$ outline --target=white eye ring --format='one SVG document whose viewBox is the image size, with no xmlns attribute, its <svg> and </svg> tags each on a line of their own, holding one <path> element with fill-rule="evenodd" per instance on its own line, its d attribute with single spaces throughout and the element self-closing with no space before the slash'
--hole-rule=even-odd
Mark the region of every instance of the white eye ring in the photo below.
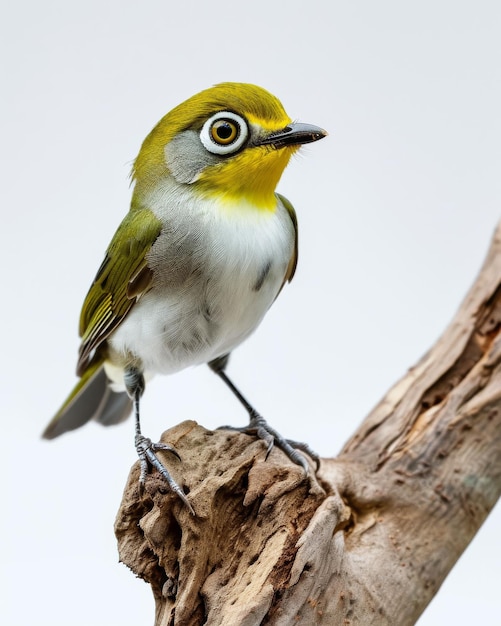
<svg viewBox="0 0 501 626">
<path fill-rule="evenodd" d="M 204 124 L 200 133 L 200 139 L 205 148 L 211 153 L 221 155 L 232 154 L 239 150 L 248 138 L 249 132 L 247 124 L 244 118 L 232 112 L 222 111 L 210 117 Z"/>
</svg>

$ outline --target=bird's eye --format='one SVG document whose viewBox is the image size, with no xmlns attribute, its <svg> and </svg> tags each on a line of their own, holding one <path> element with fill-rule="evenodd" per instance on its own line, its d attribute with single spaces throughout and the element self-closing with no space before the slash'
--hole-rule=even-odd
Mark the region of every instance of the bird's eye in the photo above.
<svg viewBox="0 0 501 626">
<path fill-rule="evenodd" d="M 246 121 L 240 116 L 231 112 L 219 112 L 209 118 L 205 123 L 201 131 L 200 136 L 201 142 L 208 151 L 212 153 L 222 155 L 235 153 L 243 146 L 248 137 L 248 127 Z"/>
<path fill-rule="evenodd" d="M 217 119 L 212 125 L 210 129 L 211 133 L 211 138 L 218 144 L 223 145 L 227 145 L 234 142 L 237 137 L 239 132 L 239 128 L 233 120 L 221 119 Z"/>
</svg>

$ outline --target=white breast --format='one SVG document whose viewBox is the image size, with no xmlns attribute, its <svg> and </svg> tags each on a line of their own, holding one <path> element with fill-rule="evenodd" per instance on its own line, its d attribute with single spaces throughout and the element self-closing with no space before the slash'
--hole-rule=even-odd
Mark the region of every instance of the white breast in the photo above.
<svg viewBox="0 0 501 626">
<path fill-rule="evenodd" d="M 294 228 L 288 212 L 279 201 L 276 211 L 262 211 L 246 204 L 232 206 L 222 205 L 212 200 L 193 200 L 193 196 L 165 182 L 148 200 L 148 205 L 165 226 L 148 256 L 149 265 L 154 271 L 153 287 L 135 305 L 127 317 L 109 339 L 110 346 L 115 354 L 129 354 L 141 360 L 144 370 L 149 373 L 172 373 L 191 365 L 203 363 L 230 352 L 253 332 L 274 300 L 283 282 L 294 244 Z"/>
</svg>

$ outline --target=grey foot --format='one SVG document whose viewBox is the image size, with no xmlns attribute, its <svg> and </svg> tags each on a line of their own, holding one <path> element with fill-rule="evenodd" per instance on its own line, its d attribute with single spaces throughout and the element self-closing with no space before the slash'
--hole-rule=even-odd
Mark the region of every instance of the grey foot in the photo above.
<svg viewBox="0 0 501 626">
<path fill-rule="evenodd" d="M 179 459 L 181 458 L 173 446 L 163 443 L 154 443 L 148 438 L 138 433 L 135 438 L 135 446 L 140 462 L 140 482 L 141 488 L 144 484 L 148 473 L 149 465 L 156 469 L 167 483 L 172 491 L 180 498 L 189 509 L 194 516 L 195 512 L 184 492 L 159 459 L 155 452 L 160 451 L 168 451 L 172 453 Z"/>
<path fill-rule="evenodd" d="M 267 445 L 266 459 L 274 446 L 275 445 L 281 449 L 292 462 L 302 467 L 307 475 L 309 472 L 310 468 L 307 460 L 303 453 L 307 454 L 314 462 L 317 470 L 319 469 L 320 459 L 318 455 L 305 443 L 295 441 L 286 439 L 279 434 L 276 430 L 272 428 L 262 416 L 255 412 L 250 414 L 250 421 L 247 427 L 222 426 L 218 429 L 227 429 L 258 437 L 264 441 Z"/>
</svg>

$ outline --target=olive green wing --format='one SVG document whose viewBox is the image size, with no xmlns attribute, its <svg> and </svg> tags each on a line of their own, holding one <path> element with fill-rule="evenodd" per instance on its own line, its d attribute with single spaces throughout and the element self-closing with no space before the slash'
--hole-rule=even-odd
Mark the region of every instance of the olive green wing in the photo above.
<svg viewBox="0 0 501 626">
<path fill-rule="evenodd" d="M 290 282 L 293 278 L 296 270 L 298 259 L 298 223 L 296 213 L 293 206 L 287 198 L 278 193 L 276 194 L 288 212 L 294 228 L 295 237 L 294 244 L 293 253 L 289 262 L 282 286 L 286 282 Z"/>
<path fill-rule="evenodd" d="M 152 277 L 152 271 L 148 266 L 146 257 L 161 231 L 161 222 L 149 209 L 137 208 L 130 211 L 122 222 L 110 244 L 102 264 L 85 299 L 80 316 L 80 335 L 82 339 L 77 366 L 77 375 L 82 376 L 92 361 L 96 351 L 123 320 L 140 296 L 149 289 Z"/>
</svg>

